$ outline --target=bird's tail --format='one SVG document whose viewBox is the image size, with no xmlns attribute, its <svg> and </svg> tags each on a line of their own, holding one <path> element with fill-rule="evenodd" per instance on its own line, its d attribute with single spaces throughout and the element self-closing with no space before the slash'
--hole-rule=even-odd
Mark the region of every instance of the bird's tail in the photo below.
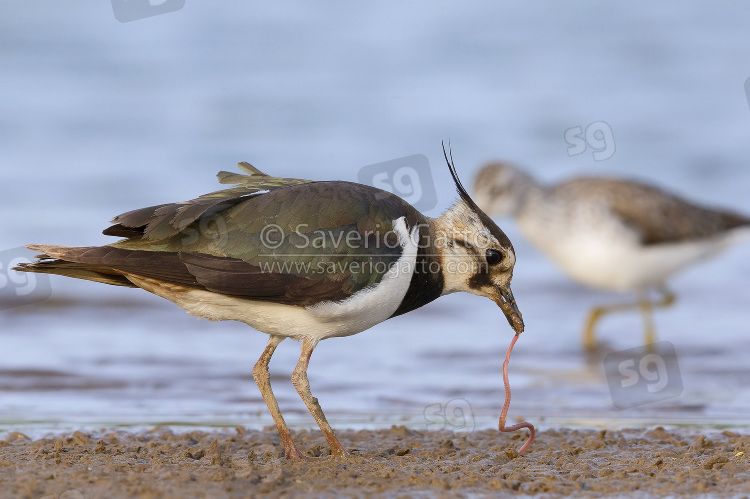
<svg viewBox="0 0 750 499">
<path fill-rule="evenodd" d="M 85 263 L 86 253 L 94 249 L 94 247 L 70 247 L 51 245 L 27 245 L 28 249 L 40 252 L 36 257 L 37 261 L 29 263 L 22 263 L 13 269 L 18 271 L 40 273 L 55 274 L 80 279 L 88 280 L 107 284 L 130 287 L 137 287 L 125 277 L 124 273 L 100 264 Z"/>
<path fill-rule="evenodd" d="M 750 218 L 746 216 L 731 212 L 726 212 L 722 214 L 726 225 L 728 230 L 741 227 L 750 227 Z"/>
</svg>

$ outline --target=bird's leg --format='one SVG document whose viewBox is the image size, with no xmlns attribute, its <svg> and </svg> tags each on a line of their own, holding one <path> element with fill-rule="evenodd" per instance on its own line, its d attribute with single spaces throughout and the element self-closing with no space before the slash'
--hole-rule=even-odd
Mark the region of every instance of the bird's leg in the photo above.
<svg viewBox="0 0 750 499">
<path fill-rule="evenodd" d="M 336 458 L 348 457 L 348 454 L 344 448 L 337 439 L 322 410 L 316 398 L 312 396 L 307 375 L 307 370 L 312 352 L 315 347 L 317 342 L 306 339 L 302 341 L 302 350 L 298 363 L 293 372 L 292 377 L 292 381 L 297 391 L 318 424 L 328 443 L 331 449 L 332 456 Z"/>
<path fill-rule="evenodd" d="M 638 304 L 644 321 L 644 343 L 647 348 L 651 348 L 651 346 L 655 341 L 655 335 L 652 310 L 653 303 L 649 300 L 646 292 L 642 292 L 639 296 L 639 300 Z"/>
<path fill-rule="evenodd" d="M 618 304 L 594 307 L 591 311 L 586 322 L 583 337 L 584 348 L 589 351 L 597 350 L 597 343 L 595 337 L 595 327 L 599 320 L 606 314 L 632 309 L 637 307 L 638 303 L 624 303 L 622 304 Z"/>
<path fill-rule="evenodd" d="M 657 289 L 663 297 L 658 301 L 650 301 L 646 293 L 640 293 L 637 303 L 628 303 L 600 306 L 593 309 L 589 315 L 584 330 L 583 340 L 586 350 L 595 350 L 597 345 L 595 338 L 595 327 L 602 316 L 614 312 L 618 312 L 638 308 L 640 309 L 643 315 L 645 323 L 645 343 L 649 345 L 655 342 L 655 335 L 652 317 L 652 308 L 657 307 L 666 307 L 672 305 L 675 301 L 675 294 L 664 285 L 660 285 Z"/>
<path fill-rule="evenodd" d="M 583 344 L 585 349 L 589 351 L 595 350 L 597 343 L 595 337 L 595 325 L 604 313 L 604 307 L 596 307 L 590 311 L 583 333 Z"/>
<path fill-rule="evenodd" d="M 284 445 L 286 458 L 301 458 L 305 457 L 299 450 L 294 443 L 290 433 L 271 388 L 268 366 L 271 358 L 277 346 L 285 338 L 281 336 L 271 336 L 267 345 L 263 353 L 258 361 L 255 365 L 252 372 L 255 380 L 272 416 Z"/>
<path fill-rule="evenodd" d="M 662 295 L 661 301 L 656 302 L 652 302 L 652 306 L 663 308 L 668 307 L 674 304 L 676 300 L 676 295 L 668 288 L 664 285 L 660 285 L 657 289 Z"/>
<path fill-rule="evenodd" d="M 672 305 L 675 301 L 675 294 L 665 286 L 661 285 L 656 289 L 663 295 L 659 301 L 651 301 L 646 293 L 641 293 L 639 301 L 639 305 L 644 321 L 644 339 L 645 345 L 649 346 L 654 344 L 656 340 L 655 330 L 653 320 L 653 307 L 663 308 Z"/>
</svg>

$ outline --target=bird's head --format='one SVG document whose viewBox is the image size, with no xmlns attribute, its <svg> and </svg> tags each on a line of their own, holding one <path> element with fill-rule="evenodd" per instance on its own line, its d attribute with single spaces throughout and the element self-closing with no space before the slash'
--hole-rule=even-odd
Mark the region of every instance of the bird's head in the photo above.
<svg viewBox="0 0 750 499">
<path fill-rule="evenodd" d="M 502 162 L 496 162 L 487 165 L 480 170 L 475 179 L 474 186 L 474 194 L 477 205 L 491 215 L 503 216 L 512 215 L 519 209 L 522 199 L 528 188 L 536 183 L 531 176 L 510 164 Z"/>
<path fill-rule="evenodd" d="M 499 305 L 513 329 L 518 333 L 523 331 L 524 323 L 510 287 L 516 260 L 514 249 L 509 239 L 503 232 L 474 202 L 463 187 L 456 173 L 453 162 L 446 153 L 446 160 L 460 196 L 459 200 L 437 220 L 436 229 L 444 279 L 444 294 L 460 291 L 464 291 L 489 298 Z"/>
</svg>

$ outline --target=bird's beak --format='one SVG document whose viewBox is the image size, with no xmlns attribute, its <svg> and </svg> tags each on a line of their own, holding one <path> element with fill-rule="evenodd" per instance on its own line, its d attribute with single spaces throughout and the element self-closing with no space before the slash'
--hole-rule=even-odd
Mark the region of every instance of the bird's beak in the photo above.
<svg viewBox="0 0 750 499">
<path fill-rule="evenodd" d="M 497 287 L 498 296 L 495 301 L 502 310 L 511 326 L 518 335 L 524 331 L 524 323 L 521 314 L 509 285 L 506 287 Z"/>
</svg>

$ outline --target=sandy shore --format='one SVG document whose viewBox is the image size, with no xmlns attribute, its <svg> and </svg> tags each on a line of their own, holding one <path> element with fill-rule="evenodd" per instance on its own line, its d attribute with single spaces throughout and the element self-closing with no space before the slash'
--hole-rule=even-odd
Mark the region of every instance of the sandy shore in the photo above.
<svg viewBox="0 0 750 499">
<path fill-rule="evenodd" d="M 121 431 L 71 434 L 34 440 L 15 432 L 0 442 L 0 493 L 4 497 L 72 499 L 100 497 L 206 497 L 215 498 L 271 495 L 293 497 L 382 494 L 394 497 L 462 497 L 470 494 L 495 496 L 499 493 L 590 496 L 634 496 L 703 494 L 738 497 L 750 494 L 750 436 L 729 432 L 704 434 L 687 430 L 639 429 L 616 431 L 578 430 L 548 430 L 540 432 L 528 452 L 519 457 L 515 451 L 526 437 L 526 431 L 511 435 L 485 429 L 465 436 L 443 431 L 420 431 L 395 426 L 389 430 L 338 432 L 339 438 L 352 455 L 348 460 L 333 460 L 319 431 L 295 431 L 297 445 L 315 459 L 300 461 L 285 461 L 278 434 L 272 429 L 265 431 L 176 432 L 160 427 L 144 433 Z"/>
</svg>

